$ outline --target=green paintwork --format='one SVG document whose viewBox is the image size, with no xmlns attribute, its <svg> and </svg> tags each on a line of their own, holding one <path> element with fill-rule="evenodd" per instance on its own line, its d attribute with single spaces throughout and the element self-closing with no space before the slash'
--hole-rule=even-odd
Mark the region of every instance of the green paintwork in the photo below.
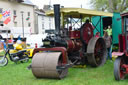
<svg viewBox="0 0 128 85">
<path fill-rule="evenodd" d="M 113 40 L 112 38 L 113 42 L 111 43 L 115 44 L 118 44 L 118 35 L 122 33 L 122 31 L 121 18 L 120 13 L 113 13 L 112 22 L 112 34 Z M 95 27 L 99 30 L 97 31 L 98 30 L 94 29 L 94 35 L 97 34 L 95 33 L 99 31 L 102 37 L 103 35 L 103 18 L 107 16 L 101 16 L 101 21 L 100 18 L 100 16 L 95 16 L 93 17 L 92 18 L 92 22 L 95 26 L 97 23 L 99 24 Z M 98 23 L 99 19 L 100 21 L 99 23 Z"/>
<path fill-rule="evenodd" d="M 94 17 L 92 17 L 92 22 L 94 26 L 96 26 L 96 28 L 94 29 L 93 33 L 94 32 L 94 36 L 97 32 L 100 32 L 100 35 L 103 36 L 103 20 L 102 20 L 103 16 L 102 15 L 100 20 L 100 16 L 94 16 Z M 96 25 L 97 25 L 97 26 Z"/>
<path fill-rule="evenodd" d="M 114 15 L 112 19 L 112 32 L 113 40 L 113 44 L 117 44 L 119 42 L 118 39 L 118 35 L 122 33 L 122 26 L 121 21 L 122 23 L 121 18 L 121 17 L 119 13 L 114 13 Z"/>
</svg>

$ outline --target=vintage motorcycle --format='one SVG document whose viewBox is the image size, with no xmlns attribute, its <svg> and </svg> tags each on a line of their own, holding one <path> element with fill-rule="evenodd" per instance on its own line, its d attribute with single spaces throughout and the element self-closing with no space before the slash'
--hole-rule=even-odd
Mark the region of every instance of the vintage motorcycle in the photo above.
<svg viewBox="0 0 128 85">
<path fill-rule="evenodd" d="M 9 44 L 7 49 L 5 51 L 4 56 L 0 56 L 0 66 L 6 66 L 8 64 L 8 58 L 11 60 L 12 61 L 16 63 L 21 62 L 22 63 L 30 61 L 29 60 L 28 54 L 26 49 L 23 49 L 21 44 L 16 44 L 12 45 L 14 44 Z M 8 56 L 8 57 L 7 59 L 7 54 Z"/>
</svg>

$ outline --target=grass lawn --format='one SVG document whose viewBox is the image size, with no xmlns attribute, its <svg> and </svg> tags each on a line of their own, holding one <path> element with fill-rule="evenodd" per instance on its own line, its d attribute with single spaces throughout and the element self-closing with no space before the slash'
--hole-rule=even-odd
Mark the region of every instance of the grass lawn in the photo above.
<svg viewBox="0 0 128 85">
<path fill-rule="evenodd" d="M 101 67 L 97 68 L 92 68 L 88 66 L 85 68 L 70 68 L 69 71 L 68 76 L 65 78 L 61 80 L 49 79 L 36 79 L 33 75 L 31 71 L 32 70 L 27 70 L 26 67 L 31 63 L 31 59 L 29 62 L 29 63 L 20 64 L 16 64 L 10 61 L 8 65 L 4 67 L 0 67 L 0 85 L 128 85 L 128 79 L 124 80 L 123 80 L 119 82 L 114 79 L 113 72 L 113 62 L 107 61 L 105 65 Z"/>
</svg>

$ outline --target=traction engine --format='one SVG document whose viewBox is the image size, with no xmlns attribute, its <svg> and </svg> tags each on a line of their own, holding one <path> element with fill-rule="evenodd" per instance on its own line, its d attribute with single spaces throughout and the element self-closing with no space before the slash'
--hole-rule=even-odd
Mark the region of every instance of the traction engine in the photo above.
<svg viewBox="0 0 128 85">
<path fill-rule="evenodd" d="M 44 43 L 42 48 L 36 48 L 34 51 L 34 55 L 32 61 L 32 72 L 35 77 L 40 78 L 56 78 L 60 79 L 65 77 L 66 76 L 68 72 L 68 68 L 73 66 L 74 65 L 82 65 L 89 64 L 94 67 L 97 67 L 105 64 L 107 52 L 105 42 L 103 38 L 99 37 L 100 38 L 94 37 L 93 36 L 93 28 L 92 24 L 90 24 L 88 20 L 78 29 L 76 30 L 72 30 L 72 27 L 69 27 L 69 29 L 64 28 L 60 28 L 60 6 L 58 5 L 54 5 L 55 26 L 55 28 L 56 28 L 53 34 L 49 34 L 43 41 L 43 43 Z"/>
<path fill-rule="evenodd" d="M 121 34 L 118 36 L 119 40 L 119 52 L 113 52 L 113 55 L 118 56 L 115 61 L 114 64 L 114 75 L 115 79 L 119 81 L 119 80 L 123 80 L 125 77 L 127 73 L 128 75 L 128 13 L 123 13 L 122 15 L 121 13 L 122 21 L 122 34 Z"/>
</svg>

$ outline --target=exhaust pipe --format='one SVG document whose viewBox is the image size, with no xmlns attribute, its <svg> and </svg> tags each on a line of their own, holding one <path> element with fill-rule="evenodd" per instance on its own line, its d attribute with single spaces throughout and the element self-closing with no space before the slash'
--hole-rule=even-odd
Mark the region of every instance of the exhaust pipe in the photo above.
<svg viewBox="0 0 128 85">
<path fill-rule="evenodd" d="M 54 7 L 54 14 L 55 26 L 55 30 L 57 35 L 60 34 L 60 5 L 59 4 L 55 4 Z"/>
</svg>

